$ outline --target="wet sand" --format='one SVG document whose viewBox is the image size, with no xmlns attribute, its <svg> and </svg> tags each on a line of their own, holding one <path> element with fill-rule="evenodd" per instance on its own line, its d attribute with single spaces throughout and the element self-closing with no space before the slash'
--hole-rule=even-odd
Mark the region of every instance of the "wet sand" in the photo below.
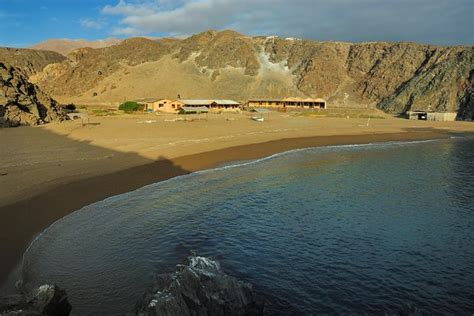
<svg viewBox="0 0 474 316">
<path fill-rule="evenodd" d="M 0 184 L 4 190 L 0 207 L 0 246 L 2 257 L 0 264 L 0 283 L 4 282 L 7 276 L 18 263 L 31 240 L 56 220 L 84 206 L 111 196 L 131 191 L 146 185 L 199 170 L 211 168 L 233 161 L 256 159 L 280 152 L 298 148 L 345 144 L 357 144 L 389 141 L 434 139 L 450 137 L 454 133 L 467 133 L 474 130 L 473 124 L 453 124 L 449 123 L 437 124 L 412 123 L 405 120 L 380 120 L 374 123 L 370 129 L 359 128 L 366 120 L 317 120 L 294 118 L 279 118 L 267 125 L 250 122 L 244 116 L 242 126 L 226 119 L 212 122 L 172 123 L 173 128 L 156 128 L 151 124 L 139 124 L 141 117 L 133 117 L 127 124 L 119 119 L 99 119 L 103 129 L 80 128 L 73 124 L 53 126 L 37 129 L 26 128 L 10 134 L 3 131 L 9 140 L 2 158 L 6 163 L 1 168 Z M 214 130 L 221 130 L 220 136 L 225 138 L 212 139 Z M 160 135 L 149 134 L 150 131 L 160 131 Z M 144 142 L 141 149 L 136 147 L 138 142 Z M 140 131 L 145 131 L 148 136 L 143 138 Z M 154 144 L 156 150 L 151 150 L 150 141 Z M 189 139 L 204 140 L 189 143 Z M 122 137 L 125 130 L 129 138 Z M 167 146 L 181 141 L 180 145 Z M 115 136 L 107 138 L 108 132 Z M 25 161 L 19 163 L 23 154 Z M 194 137 L 197 132 L 202 138 Z M 167 140 L 161 144 L 158 140 Z M 34 138 L 41 134 L 41 139 Z M 121 138 L 113 138 L 121 134 Z"/>
</svg>

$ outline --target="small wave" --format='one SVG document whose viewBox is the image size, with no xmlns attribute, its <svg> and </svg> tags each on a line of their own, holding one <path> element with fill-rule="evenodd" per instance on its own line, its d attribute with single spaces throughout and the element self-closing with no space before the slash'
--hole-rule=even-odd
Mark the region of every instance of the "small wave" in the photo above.
<svg viewBox="0 0 474 316">
<path fill-rule="evenodd" d="M 233 168 L 246 166 L 256 164 L 273 159 L 284 156 L 305 151 L 309 151 L 331 149 L 357 148 L 370 147 L 378 147 L 394 145 L 409 145 L 414 144 L 427 143 L 439 141 L 439 139 L 429 139 L 431 140 L 408 141 L 401 141 L 379 142 L 363 144 L 330 145 L 326 146 L 322 146 L 301 148 L 294 149 L 273 154 L 265 157 L 243 162 L 233 164 L 231 163 L 224 166 L 208 169 L 197 171 L 191 174 L 185 175 L 183 176 L 190 176 L 194 174 L 199 174 L 218 171 Z M 173 180 L 179 177 L 176 177 L 165 181 Z"/>
</svg>

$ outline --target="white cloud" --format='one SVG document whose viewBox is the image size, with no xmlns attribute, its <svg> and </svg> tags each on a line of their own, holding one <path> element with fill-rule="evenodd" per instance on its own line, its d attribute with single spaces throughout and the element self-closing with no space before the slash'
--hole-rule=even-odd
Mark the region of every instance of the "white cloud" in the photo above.
<svg viewBox="0 0 474 316">
<path fill-rule="evenodd" d="M 105 23 L 102 21 L 90 19 L 81 19 L 79 22 L 82 27 L 88 29 L 101 29 L 104 25 Z"/>
<path fill-rule="evenodd" d="M 142 32 L 132 27 L 121 27 L 119 28 L 114 28 L 112 31 L 112 35 L 116 36 L 120 35 L 131 36 L 137 36 L 142 34 Z"/>
<path fill-rule="evenodd" d="M 110 5 L 107 5 L 100 11 L 105 14 L 116 15 L 126 15 L 124 16 L 133 15 L 145 15 L 150 13 L 154 8 L 153 3 L 145 3 L 147 2 L 139 3 L 128 3 L 124 0 L 120 0 L 118 4 L 114 6 Z"/>
<path fill-rule="evenodd" d="M 107 5 L 100 11 L 106 15 L 115 15 L 121 17 L 120 26 L 114 30 L 115 34 L 131 35 L 160 33 L 175 36 L 200 32 L 209 29 L 221 29 L 230 28 L 251 35 L 264 35 L 277 34 L 285 37 L 289 36 L 325 40 L 352 41 L 408 41 L 431 42 L 444 44 L 459 43 L 473 44 L 474 40 L 472 12 L 474 12 L 474 1 L 470 0 L 343 0 L 292 0 L 181 0 L 177 1 L 165 0 L 120 0 L 115 6 Z"/>
</svg>

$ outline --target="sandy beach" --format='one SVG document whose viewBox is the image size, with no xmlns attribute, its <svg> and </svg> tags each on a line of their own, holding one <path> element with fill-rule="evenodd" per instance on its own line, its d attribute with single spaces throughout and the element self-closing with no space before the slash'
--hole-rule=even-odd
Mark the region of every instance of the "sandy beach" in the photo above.
<svg viewBox="0 0 474 316">
<path fill-rule="evenodd" d="M 468 134 L 474 132 L 474 125 L 470 122 L 438 122 L 416 121 L 393 118 L 369 120 L 365 119 L 326 118 L 277 113 L 271 113 L 268 119 L 262 123 L 251 121 L 249 114 L 229 114 L 209 114 L 207 119 L 188 121 L 174 121 L 175 115 L 140 114 L 105 117 L 90 117 L 90 124 L 84 125 L 79 120 L 36 127 L 0 129 L 2 148 L 0 155 L 0 222 L 2 259 L 0 263 L 0 284 L 17 264 L 28 245 L 35 236 L 56 220 L 82 207 L 110 196 L 130 191 L 151 183 L 199 170 L 210 168 L 234 161 L 253 159 L 292 149 L 317 146 L 408 140 L 419 140 L 445 138 L 455 134 Z"/>
</svg>

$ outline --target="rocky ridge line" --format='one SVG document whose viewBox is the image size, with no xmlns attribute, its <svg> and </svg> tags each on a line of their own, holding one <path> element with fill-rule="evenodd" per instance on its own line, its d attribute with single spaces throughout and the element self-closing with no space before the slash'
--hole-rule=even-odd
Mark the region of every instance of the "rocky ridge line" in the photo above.
<svg viewBox="0 0 474 316">
<path fill-rule="evenodd" d="M 60 100 L 85 103 L 116 102 L 128 99 L 159 97 L 170 98 L 179 94 L 191 98 L 232 98 L 242 101 L 252 98 L 277 98 L 289 96 L 322 97 L 328 100 L 330 106 L 355 107 L 377 107 L 389 113 L 402 113 L 409 110 L 424 110 L 457 112 L 468 117 L 474 115 L 471 74 L 474 69 L 474 46 L 454 46 L 450 47 L 402 42 L 398 43 L 376 42 L 364 43 L 322 42 L 292 38 L 285 39 L 274 36 L 248 36 L 229 30 L 219 32 L 211 30 L 197 34 L 183 40 L 154 40 L 143 38 L 131 38 L 109 47 L 96 49 L 84 48 L 73 51 L 65 60 L 48 63 L 41 72 L 30 73 L 32 82 L 37 83 L 42 90 Z"/>
</svg>

